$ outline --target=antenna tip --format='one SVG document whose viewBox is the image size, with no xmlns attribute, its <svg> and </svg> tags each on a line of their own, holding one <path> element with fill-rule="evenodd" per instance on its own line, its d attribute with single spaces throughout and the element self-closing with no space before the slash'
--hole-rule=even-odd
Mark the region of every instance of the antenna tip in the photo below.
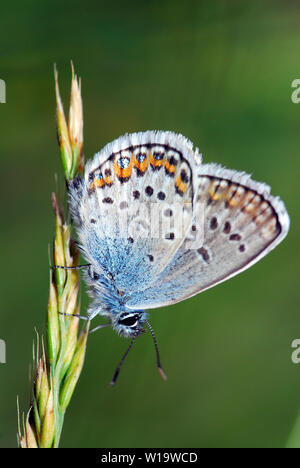
<svg viewBox="0 0 300 468">
<path fill-rule="evenodd" d="M 167 377 L 164 371 L 161 367 L 158 367 L 158 370 L 162 378 L 162 379 L 166 381 L 167 379 Z"/>
</svg>

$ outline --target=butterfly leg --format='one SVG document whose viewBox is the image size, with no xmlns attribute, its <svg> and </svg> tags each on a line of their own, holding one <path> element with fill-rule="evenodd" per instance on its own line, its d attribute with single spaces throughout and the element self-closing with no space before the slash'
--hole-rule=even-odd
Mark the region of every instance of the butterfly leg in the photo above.
<svg viewBox="0 0 300 468">
<path fill-rule="evenodd" d="M 88 270 L 88 273 L 91 278 L 96 279 L 100 276 L 99 275 L 95 273 L 91 264 L 82 264 L 84 265 L 70 266 L 72 267 L 56 265 L 51 266 L 51 269 L 56 269 L 73 270 L 79 270 L 85 268 L 89 269 Z"/>
<path fill-rule="evenodd" d="M 77 314 L 73 314 L 61 312 L 58 313 L 65 316 L 73 317 L 81 319 L 88 321 L 89 319 L 88 317 Z"/>
<path fill-rule="evenodd" d="M 78 270 L 84 268 L 90 268 L 91 266 L 91 264 L 82 264 L 84 265 L 70 266 L 72 267 L 56 265 L 51 266 L 51 269 L 58 269 L 73 270 Z"/>
<path fill-rule="evenodd" d="M 104 323 L 106 324 L 102 324 L 96 327 L 89 331 L 89 334 L 93 333 L 98 330 L 106 327 L 111 326 L 111 323 Z"/>
</svg>

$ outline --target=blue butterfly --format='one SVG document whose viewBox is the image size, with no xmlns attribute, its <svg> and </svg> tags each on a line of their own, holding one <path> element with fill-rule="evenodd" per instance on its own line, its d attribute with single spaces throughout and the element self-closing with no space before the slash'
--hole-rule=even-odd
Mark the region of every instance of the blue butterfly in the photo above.
<svg viewBox="0 0 300 468">
<path fill-rule="evenodd" d="M 177 303 L 203 291 L 245 270 L 264 256 L 283 240 L 289 230 L 289 217 L 282 201 L 270 195 L 270 188 L 265 184 L 252 181 L 248 174 L 225 169 L 215 164 L 203 164 L 198 149 L 194 149 L 192 143 L 181 135 L 162 131 L 148 131 L 125 135 L 108 144 L 86 164 L 84 178 L 76 177 L 68 186 L 70 209 L 77 229 L 79 246 L 87 263 L 85 278 L 92 299 L 87 315 L 90 320 L 98 314 L 108 319 L 108 323 L 100 326 L 111 325 L 119 335 L 131 338 L 131 344 L 123 357 L 122 363 L 134 341 L 144 330 L 144 325 L 149 327 L 155 342 L 158 368 L 164 378 L 154 333 L 149 323 L 146 310 Z M 114 384 L 121 366 L 119 366 L 113 380 Z"/>
</svg>

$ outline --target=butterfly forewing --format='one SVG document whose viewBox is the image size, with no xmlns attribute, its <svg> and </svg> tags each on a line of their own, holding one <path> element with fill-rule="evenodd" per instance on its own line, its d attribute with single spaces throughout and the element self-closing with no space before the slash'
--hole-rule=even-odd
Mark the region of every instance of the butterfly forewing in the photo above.
<svg viewBox="0 0 300 468">
<path fill-rule="evenodd" d="M 84 187 L 80 209 L 76 211 L 80 242 L 85 255 L 95 268 L 112 277 L 118 290 L 127 293 L 143 290 L 159 276 L 184 240 L 191 224 L 194 210 L 196 166 L 198 161 L 190 143 L 184 137 L 168 132 L 146 132 L 122 137 L 107 146 L 86 166 Z M 72 191 L 76 189 L 71 184 L 70 193 L 72 206 Z"/>
</svg>

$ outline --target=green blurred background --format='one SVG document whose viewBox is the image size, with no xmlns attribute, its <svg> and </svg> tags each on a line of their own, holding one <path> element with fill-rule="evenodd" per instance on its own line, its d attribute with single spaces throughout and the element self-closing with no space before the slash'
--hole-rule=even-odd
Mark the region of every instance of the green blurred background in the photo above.
<svg viewBox="0 0 300 468">
<path fill-rule="evenodd" d="M 0 364 L 0 447 L 16 447 L 16 394 L 23 410 L 28 408 L 28 373 L 35 327 L 43 332 L 48 292 L 48 245 L 52 243 L 54 223 L 49 194 L 56 189 L 55 174 L 59 174 L 59 189 L 64 187 L 56 139 L 53 63 L 57 63 L 63 100 L 68 104 L 71 58 L 82 81 L 85 122 L 85 154 L 87 158 L 108 142 L 126 132 L 150 129 L 166 129 L 184 133 L 203 153 L 205 162 L 218 162 L 228 167 L 250 172 L 256 180 L 265 180 L 285 202 L 291 217 L 291 229 L 288 238 L 264 260 L 241 275 L 183 303 L 151 312 L 151 323 L 156 331 L 168 381 L 163 383 L 157 374 L 153 344 L 149 333 L 138 340 L 121 373 L 117 386 L 111 390 L 108 384 L 127 343 L 108 328 L 90 336 L 84 369 L 66 417 L 61 447 L 281 447 L 285 445 L 300 410 L 300 366 L 291 363 L 291 341 L 300 337 L 299 234 L 300 106 L 291 102 L 291 81 L 300 77 L 300 6 L 298 1 L 175 1 L 103 1 L 87 2 L 50 0 L 11 1 L 1 5 L 0 76 L 7 84 L 7 104 L 0 104 L 1 208 L 1 254 L 0 337 L 7 343 L 7 365 Z M 88 301 L 83 293 L 83 312 Z"/>
</svg>

